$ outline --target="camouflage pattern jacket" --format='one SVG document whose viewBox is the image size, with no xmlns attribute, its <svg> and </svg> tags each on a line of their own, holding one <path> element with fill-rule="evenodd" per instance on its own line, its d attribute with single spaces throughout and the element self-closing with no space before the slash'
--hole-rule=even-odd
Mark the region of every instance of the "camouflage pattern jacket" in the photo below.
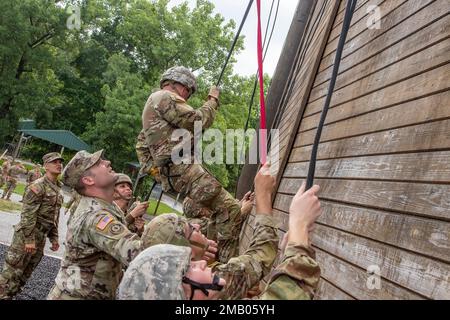
<svg viewBox="0 0 450 320">
<path fill-rule="evenodd" d="M 172 141 L 172 133 L 177 129 L 182 128 L 194 133 L 194 123 L 201 120 L 203 129 L 210 127 L 215 117 L 218 107 L 218 103 L 214 100 L 208 100 L 200 109 L 195 109 L 188 105 L 184 99 L 178 95 L 170 91 L 164 90 L 160 90 L 150 95 L 147 101 L 142 115 L 143 133 L 155 166 L 159 167 L 163 165 L 167 159 L 170 159 L 174 147 L 178 145 L 180 141 Z M 193 136 L 191 136 L 192 140 L 190 142 L 192 146 L 193 140 Z"/>
<path fill-rule="evenodd" d="M 115 205 L 117 210 L 121 215 L 121 222 L 126 225 L 127 229 L 134 233 L 138 233 L 138 231 L 135 225 L 135 218 L 129 213 L 137 206 L 137 202 L 133 202 L 126 212 L 124 212 L 114 201 L 114 205 Z"/>
<path fill-rule="evenodd" d="M 288 243 L 281 261 L 273 271 L 270 276 L 268 283 L 263 292 L 257 299 L 264 300 L 309 300 L 313 298 L 319 282 L 320 276 L 320 268 L 318 264 L 315 260 L 315 255 L 314 250 L 310 247 Z"/>
<path fill-rule="evenodd" d="M 117 287 L 122 276 L 122 266 L 128 266 L 132 259 L 143 250 L 142 242 L 136 234 L 130 232 L 122 222 L 122 217 L 114 205 L 100 199 L 82 196 L 80 202 L 75 211 L 69 218 L 66 239 L 66 249 L 60 270 L 55 281 L 59 290 L 63 293 L 77 299 L 114 299 Z"/>
<path fill-rule="evenodd" d="M 61 186 L 60 182 L 54 183 L 45 176 L 36 180 L 30 184 L 25 193 L 23 199 L 23 205 L 20 223 L 14 227 L 16 231 L 22 230 L 26 243 L 35 243 L 35 232 L 44 232 L 51 242 L 58 241 L 58 226 L 60 209 L 63 202 L 63 197 L 60 193 Z"/>
<path fill-rule="evenodd" d="M 231 258 L 226 264 L 216 264 L 212 266 L 213 270 L 221 277 L 226 279 L 227 283 L 221 296 L 221 299 L 228 299 L 232 300 L 244 298 L 248 290 L 256 285 L 269 273 L 277 254 L 277 247 L 279 240 L 277 232 L 277 224 L 274 216 L 266 214 L 257 214 L 255 217 L 255 227 L 251 243 L 243 255 Z"/>
<path fill-rule="evenodd" d="M 26 182 L 29 184 L 38 179 L 42 177 L 42 175 L 40 171 L 36 171 L 32 170 L 28 172 Z"/>
<path fill-rule="evenodd" d="M 5 161 L 2 165 L 0 171 L 5 178 L 7 175 L 7 173 L 10 167 L 9 163 Z"/>
<path fill-rule="evenodd" d="M 246 295 L 247 291 L 255 286 L 270 272 L 277 253 L 278 238 L 276 225 L 274 216 L 259 214 L 255 216 L 255 227 L 252 240 L 248 248 L 244 254 L 230 259 L 228 263 L 213 266 L 213 270 L 228 282 L 220 298 L 232 300 L 243 299 Z M 261 295 L 255 299 L 283 300 L 312 299 L 320 277 L 320 268 L 314 259 L 314 252 L 312 248 L 292 244 L 288 244 L 281 261 L 272 272 L 267 285 Z"/>
<path fill-rule="evenodd" d="M 7 172 L 7 179 L 8 181 L 13 183 L 17 183 L 18 176 L 21 174 L 26 174 L 26 170 L 17 165 L 13 165 L 15 166 L 10 167 Z"/>
</svg>

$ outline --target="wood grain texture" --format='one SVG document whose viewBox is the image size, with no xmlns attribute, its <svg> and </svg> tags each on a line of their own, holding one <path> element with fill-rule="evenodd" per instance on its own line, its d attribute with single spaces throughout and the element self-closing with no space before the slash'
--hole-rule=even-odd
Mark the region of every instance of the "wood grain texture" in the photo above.
<svg viewBox="0 0 450 320">
<path fill-rule="evenodd" d="M 314 245 L 322 250 L 360 267 L 366 270 L 369 266 L 374 265 L 379 267 L 381 272 L 382 277 L 405 288 L 429 298 L 436 299 L 450 299 L 450 265 L 443 263 L 382 244 L 327 227 L 318 225 L 312 236 Z"/>
<path fill-rule="evenodd" d="M 379 181 L 343 180 L 319 179 L 315 179 L 315 183 L 321 185 L 320 196 L 322 199 L 341 201 L 374 208 L 383 209 L 417 215 L 430 218 L 436 218 L 450 222 L 450 185 L 423 184 L 421 183 L 406 183 Z M 279 192 L 287 194 L 294 195 L 300 187 L 303 180 L 283 178 L 279 187 Z M 282 207 L 275 207 L 283 210 Z"/>
</svg>

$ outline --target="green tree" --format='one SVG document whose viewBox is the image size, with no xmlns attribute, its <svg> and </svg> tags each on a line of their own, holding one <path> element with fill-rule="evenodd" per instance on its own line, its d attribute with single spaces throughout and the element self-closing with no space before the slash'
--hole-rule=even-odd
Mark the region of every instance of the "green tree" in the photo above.
<svg viewBox="0 0 450 320">
<path fill-rule="evenodd" d="M 124 164 L 128 161 L 136 159 L 135 150 L 136 138 L 141 128 L 141 115 L 143 104 L 149 93 L 149 86 L 145 84 L 142 77 L 138 74 L 130 73 L 130 67 L 131 63 L 127 58 L 122 55 L 113 55 L 108 61 L 108 66 L 106 71 L 103 75 L 105 83 L 102 89 L 102 93 L 105 99 L 104 111 L 97 112 L 95 116 L 95 122 L 89 125 L 87 130 L 83 136 L 96 150 L 101 149 L 105 149 L 108 159 L 110 159 L 117 170 L 122 170 Z"/>
</svg>

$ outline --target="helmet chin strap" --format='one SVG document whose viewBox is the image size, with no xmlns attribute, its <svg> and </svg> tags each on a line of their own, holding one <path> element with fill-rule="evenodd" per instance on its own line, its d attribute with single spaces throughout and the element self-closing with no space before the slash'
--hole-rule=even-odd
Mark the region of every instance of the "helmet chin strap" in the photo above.
<svg viewBox="0 0 450 320">
<path fill-rule="evenodd" d="M 220 290 L 222 290 L 224 286 L 219 284 L 220 280 L 220 278 L 218 275 L 214 274 L 212 283 L 200 283 L 192 280 L 186 277 L 187 276 L 183 277 L 182 282 L 185 283 L 190 284 L 191 288 L 191 293 L 190 300 L 192 300 L 195 292 L 195 290 L 201 290 L 208 298 L 209 294 L 208 290 L 222 291 Z"/>
</svg>

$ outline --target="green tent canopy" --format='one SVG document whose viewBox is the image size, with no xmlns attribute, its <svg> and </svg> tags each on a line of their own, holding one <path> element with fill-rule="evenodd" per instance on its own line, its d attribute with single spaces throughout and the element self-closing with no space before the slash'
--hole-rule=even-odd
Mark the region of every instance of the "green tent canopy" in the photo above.
<svg viewBox="0 0 450 320">
<path fill-rule="evenodd" d="M 78 151 L 82 150 L 91 151 L 91 147 L 70 131 L 66 130 L 48 130 L 22 129 L 24 130 L 18 130 L 26 135 L 29 135 L 52 143 L 57 144 L 69 149 L 73 150 Z"/>
</svg>

